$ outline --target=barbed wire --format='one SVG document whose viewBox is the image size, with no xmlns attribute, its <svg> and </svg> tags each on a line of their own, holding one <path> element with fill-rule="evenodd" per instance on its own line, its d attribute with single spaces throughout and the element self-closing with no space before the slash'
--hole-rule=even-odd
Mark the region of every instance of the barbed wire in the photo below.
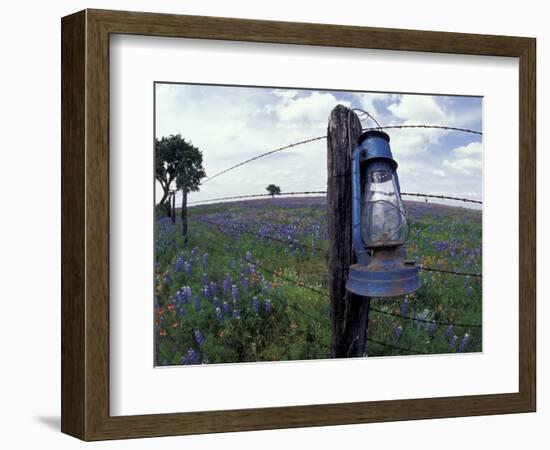
<svg viewBox="0 0 550 450">
<path fill-rule="evenodd" d="M 393 125 L 378 127 L 373 127 L 363 128 L 363 131 L 377 130 L 382 129 L 401 129 L 414 128 L 437 129 L 463 132 L 475 134 L 480 135 L 484 134 L 480 131 L 464 128 L 453 127 L 447 126 L 438 125 L 418 124 L 412 124 L 410 125 Z M 361 119 L 362 121 L 367 119 Z"/>
<path fill-rule="evenodd" d="M 318 252 L 325 252 L 327 249 L 302 243 L 298 241 L 288 241 L 269 236 L 247 229 L 237 227 L 243 227 L 244 224 L 237 222 L 233 222 L 231 225 L 235 225 L 237 226 L 236 230 L 243 233 L 266 239 L 288 245 L 292 244 L 308 250 L 315 250 Z M 468 276 L 482 278 L 482 274 L 478 273 L 474 273 L 448 270 L 449 269 L 442 269 L 427 267 L 420 265 L 420 270 L 441 273 L 464 276 Z M 230 225 L 224 225 L 217 222 L 208 220 L 202 217 L 199 220 L 212 225 L 217 226 L 220 231 L 223 232 L 220 227 L 230 227 Z"/>
<path fill-rule="evenodd" d="M 418 322 L 433 323 L 440 325 L 451 325 L 459 327 L 481 327 L 481 325 L 469 324 L 464 324 L 407 317 L 399 314 L 391 313 L 375 308 L 370 303 L 369 310 L 379 313 L 402 318 Z M 285 277 L 273 270 L 262 265 L 255 261 L 254 266 L 273 275 L 298 286 L 312 291 L 317 294 L 328 298 L 328 293 L 324 292 L 293 279 Z M 296 305 L 282 298 L 276 292 L 274 288 L 267 294 L 272 298 L 288 307 L 292 308 L 297 312 L 314 320 L 319 319 L 304 311 Z M 429 354 L 431 353 L 406 348 L 375 340 L 370 337 L 365 340 L 384 346 L 388 347 L 411 354 Z M 215 240 L 207 238 L 207 247 L 213 248 L 210 244 L 214 244 L 225 250 L 228 249 Z M 206 236 L 203 230 L 196 228 L 198 232 Z M 232 248 L 234 256 L 237 252 L 237 248 Z M 332 320 L 346 321 L 346 319 L 333 319 Z"/>
<path fill-rule="evenodd" d="M 249 198 L 270 197 L 273 195 L 268 193 L 263 194 L 255 194 L 235 196 L 226 197 L 222 197 L 198 201 L 188 202 L 189 205 L 194 204 L 200 204 L 214 201 L 235 200 Z M 295 192 L 290 192 L 277 194 L 277 197 L 282 196 L 303 195 L 322 194 L 326 194 L 326 191 L 297 191 Z"/>
<path fill-rule="evenodd" d="M 326 139 L 326 136 L 320 136 L 304 140 L 281 147 L 275 149 L 258 155 L 248 159 L 228 168 L 221 171 L 207 178 L 199 184 L 203 185 L 213 179 L 241 166 L 261 158 L 296 146 L 301 145 L 319 140 Z"/>
<path fill-rule="evenodd" d="M 482 328 L 482 325 L 478 324 L 469 324 L 457 323 L 449 321 L 444 321 L 432 320 L 417 318 L 412 317 L 386 311 L 370 306 L 370 310 L 384 315 L 392 316 L 408 320 L 415 322 L 420 322 L 428 324 L 433 323 L 437 325 L 449 326 L 450 325 L 458 327 L 471 328 Z"/>
<path fill-rule="evenodd" d="M 282 274 L 274 269 L 267 267 L 255 260 L 252 264 L 257 267 L 279 278 L 295 285 L 303 289 L 306 289 L 320 296 L 324 297 L 328 297 L 328 293 L 321 291 L 318 289 L 301 282 L 292 278 L 287 277 Z M 219 229 L 221 225 L 215 223 L 215 225 Z M 215 239 L 213 242 L 216 243 Z"/>
<path fill-rule="evenodd" d="M 431 198 L 436 198 L 446 200 L 450 200 L 466 202 L 474 203 L 479 204 L 483 204 L 483 202 L 482 201 L 466 198 L 457 197 L 434 194 L 428 194 L 416 193 L 402 192 L 401 195 L 410 196 L 422 197 Z"/>
<path fill-rule="evenodd" d="M 327 135 L 310 138 L 300 141 L 265 152 L 243 161 L 219 172 L 207 178 L 199 184 L 202 185 L 232 170 L 259 159 L 279 152 L 291 148 L 301 145 L 320 140 L 326 139 Z M 402 129 L 413 128 L 436 129 L 449 130 L 476 134 L 481 136 L 483 132 L 464 128 L 462 128 L 438 125 L 420 124 L 412 124 L 410 125 L 393 125 L 364 128 L 363 131 L 387 129 Z M 372 116 L 368 115 L 364 120 Z"/>
<path fill-rule="evenodd" d="M 443 269 L 433 268 L 421 266 L 421 270 L 427 271 L 431 272 L 446 273 L 454 275 L 467 276 L 479 278 L 482 278 L 482 274 L 473 272 L 474 273 L 455 271 Z"/>
<path fill-rule="evenodd" d="M 416 350 L 411 349 L 384 342 L 382 342 L 368 337 L 367 336 L 366 341 L 372 342 L 377 344 L 380 345 L 411 354 L 423 354 L 428 355 L 433 353 Z"/>
<path fill-rule="evenodd" d="M 449 200 L 483 204 L 483 202 L 478 200 L 473 199 L 435 194 L 411 193 L 402 191 L 401 196 L 410 196 L 431 198 L 435 198 L 443 200 Z M 272 194 L 268 193 L 263 194 L 254 194 L 235 196 L 230 196 L 214 198 L 196 201 L 188 202 L 188 205 L 194 205 L 207 203 L 216 201 L 235 200 L 250 198 L 272 197 Z M 290 192 L 283 192 L 276 195 L 278 197 L 283 196 L 306 195 L 326 195 L 327 191 L 294 191 Z"/>
</svg>

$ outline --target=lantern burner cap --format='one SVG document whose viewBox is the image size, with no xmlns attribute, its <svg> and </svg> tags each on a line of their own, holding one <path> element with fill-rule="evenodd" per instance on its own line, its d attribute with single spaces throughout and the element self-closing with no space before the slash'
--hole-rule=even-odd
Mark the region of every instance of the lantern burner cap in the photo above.
<svg viewBox="0 0 550 450">
<path fill-rule="evenodd" d="M 358 141 L 359 145 L 360 145 L 368 138 L 374 137 L 383 139 L 387 142 L 389 143 L 390 141 L 390 136 L 386 133 L 382 131 L 376 130 L 370 130 L 361 134 Z"/>
</svg>

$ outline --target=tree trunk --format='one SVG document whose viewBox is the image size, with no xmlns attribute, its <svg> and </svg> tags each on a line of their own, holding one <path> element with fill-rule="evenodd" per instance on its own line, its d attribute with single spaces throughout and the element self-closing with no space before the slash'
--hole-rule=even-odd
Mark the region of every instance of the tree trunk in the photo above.
<svg viewBox="0 0 550 450">
<path fill-rule="evenodd" d="M 185 186 L 184 186 L 182 190 L 181 214 L 181 220 L 182 234 L 184 237 L 185 244 L 186 243 L 188 242 L 188 234 L 187 211 L 187 190 Z"/>
<path fill-rule="evenodd" d="M 173 192 L 171 198 L 171 216 L 172 222 L 175 226 L 176 222 L 176 198 L 175 192 Z"/>
<path fill-rule="evenodd" d="M 327 219 L 329 246 L 328 251 L 328 281 L 332 335 L 331 346 L 332 356 L 336 358 L 364 355 L 370 299 L 350 293 L 345 288 L 350 264 L 355 263 L 355 255 L 352 248 L 352 226 L 351 163 L 350 146 L 348 140 L 348 131 L 349 109 L 338 104 L 331 112 L 327 134 L 327 167 L 328 171 L 327 190 Z M 355 114 L 351 112 L 351 128 L 350 133 L 351 149 L 355 148 L 362 129 L 361 123 Z"/>
<path fill-rule="evenodd" d="M 166 211 L 166 215 L 169 217 L 170 216 L 170 212 L 167 208 L 167 201 L 169 200 L 170 192 L 168 188 L 165 189 L 164 186 L 161 185 L 163 189 L 163 195 L 159 203 L 164 209 Z"/>
</svg>

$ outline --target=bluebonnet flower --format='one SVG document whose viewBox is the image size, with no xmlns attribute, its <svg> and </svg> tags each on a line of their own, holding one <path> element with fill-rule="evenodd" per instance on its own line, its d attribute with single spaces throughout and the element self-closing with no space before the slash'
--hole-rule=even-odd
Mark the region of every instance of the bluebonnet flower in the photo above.
<svg viewBox="0 0 550 450">
<path fill-rule="evenodd" d="M 469 334 L 465 333 L 463 337 L 459 346 L 457 350 L 457 352 L 462 352 L 466 349 L 469 339 Z"/>
<path fill-rule="evenodd" d="M 250 276 L 254 276 L 253 275 L 255 272 L 255 268 L 253 264 L 249 263 L 247 269 L 248 272 Z"/>
<path fill-rule="evenodd" d="M 211 283 L 210 281 L 210 291 L 213 296 L 217 296 L 218 290 L 217 284 L 216 283 L 212 281 Z"/>
<path fill-rule="evenodd" d="M 448 326 L 445 333 L 445 337 L 449 340 L 453 334 L 454 332 L 454 328 L 452 324 Z"/>
<path fill-rule="evenodd" d="M 424 310 L 422 313 L 418 313 L 416 317 L 415 321 L 419 330 L 423 329 L 426 327 L 427 311 L 428 310 Z"/>
<path fill-rule="evenodd" d="M 224 315 L 227 315 L 229 312 L 229 306 L 227 302 L 225 300 L 223 303 L 223 311 Z"/>
<path fill-rule="evenodd" d="M 197 312 L 201 310 L 201 302 L 199 297 L 197 296 L 194 297 L 195 311 L 197 311 Z"/>
<path fill-rule="evenodd" d="M 225 299 L 232 284 L 232 282 L 231 275 L 228 273 L 224 279 L 223 284 L 223 290 L 222 295 Z"/>
<path fill-rule="evenodd" d="M 185 262 L 184 264 L 184 268 L 187 275 L 191 274 L 192 270 L 192 267 L 190 262 Z"/>
<path fill-rule="evenodd" d="M 267 299 L 266 299 L 264 303 L 264 309 L 267 314 L 271 313 L 272 309 L 272 304 L 271 300 Z"/>
<path fill-rule="evenodd" d="M 221 306 L 220 299 L 219 301 L 218 297 L 214 297 L 213 300 L 214 307 L 219 307 Z"/>
<path fill-rule="evenodd" d="M 427 327 L 428 335 L 429 333 L 430 337 L 433 337 L 437 329 L 437 324 L 433 321 L 429 323 Z"/>
<path fill-rule="evenodd" d="M 181 272 L 183 270 L 185 262 L 185 259 L 183 255 L 180 255 L 176 260 L 174 266 L 174 271 L 177 273 Z"/>
<path fill-rule="evenodd" d="M 232 314 L 233 318 L 238 319 L 240 319 L 240 313 L 238 309 L 234 309 Z"/>
<path fill-rule="evenodd" d="M 242 283 L 241 283 L 243 288 L 245 292 L 247 292 L 249 287 L 249 281 L 246 277 L 242 279 Z"/>
<path fill-rule="evenodd" d="M 406 316 L 408 311 L 409 303 L 408 297 L 405 297 L 402 303 L 400 308 L 400 312 L 402 316 Z"/>
<path fill-rule="evenodd" d="M 209 257 L 208 253 L 204 253 L 203 256 L 203 270 L 207 270 L 206 269 L 208 262 L 208 257 Z"/>
<path fill-rule="evenodd" d="M 208 277 L 207 273 L 203 273 L 203 285 L 208 285 Z"/>
<path fill-rule="evenodd" d="M 473 288 L 470 286 L 469 285 L 466 289 L 468 297 L 469 295 L 470 297 L 473 293 Z"/>
<path fill-rule="evenodd" d="M 179 318 L 181 319 L 185 314 L 185 308 L 184 310 L 183 306 L 181 306 L 177 308 L 176 313 L 178 317 Z"/>
<path fill-rule="evenodd" d="M 218 322 L 221 322 L 223 317 L 220 307 L 216 307 L 215 310 L 215 315 Z"/>
<path fill-rule="evenodd" d="M 259 311 L 259 302 L 257 297 L 255 295 L 252 299 L 251 306 L 254 311 L 257 312 Z"/>
<path fill-rule="evenodd" d="M 171 277 L 169 272 L 167 271 L 164 276 L 163 283 L 164 287 L 165 286 L 169 285 L 172 281 Z"/>
<path fill-rule="evenodd" d="M 196 329 L 194 333 L 194 336 L 196 341 L 199 346 L 201 346 L 204 344 L 205 340 L 203 333 L 198 329 Z"/>
<path fill-rule="evenodd" d="M 246 259 L 248 262 L 252 262 L 253 261 L 251 252 L 249 251 L 247 251 L 246 254 Z"/>
<path fill-rule="evenodd" d="M 238 289 L 236 285 L 232 285 L 232 289 L 231 293 L 234 305 L 238 303 L 238 296 L 239 294 Z"/>
<path fill-rule="evenodd" d="M 402 335 L 403 333 L 403 329 L 401 325 L 394 329 L 394 334 L 398 340 Z"/>
<path fill-rule="evenodd" d="M 180 293 L 181 291 L 180 297 L 181 295 L 181 300 L 184 304 L 188 303 L 189 300 L 192 294 L 192 292 L 190 286 L 185 286 L 181 289 Z"/>
<path fill-rule="evenodd" d="M 182 364 L 187 365 L 196 364 L 200 364 L 201 362 L 200 356 L 199 353 L 192 348 L 189 348 L 186 356 L 182 358 Z"/>
<path fill-rule="evenodd" d="M 209 299 L 210 297 L 210 290 L 208 286 L 206 284 L 201 290 L 201 292 L 206 299 Z"/>
<path fill-rule="evenodd" d="M 454 348 L 455 348 L 457 343 L 458 337 L 459 336 L 455 335 L 450 339 L 449 343 L 449 347 Z"/>
<path fill-rule="evenodd" d="M 236 267 L 237 261 L 234 259 L 232 259 L 230 263 L 230 266 L 233 270 Z"/>
</svg>

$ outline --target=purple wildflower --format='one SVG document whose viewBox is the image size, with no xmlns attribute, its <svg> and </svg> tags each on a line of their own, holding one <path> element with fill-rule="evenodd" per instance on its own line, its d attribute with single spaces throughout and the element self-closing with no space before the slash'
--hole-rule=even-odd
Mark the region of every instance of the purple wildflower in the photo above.
<svg viewBox="0 0 550 450">
<path fill-rule="evenodd" d="M 207 270 L 206 269 L 208 262 L 208 257 L 209 257 L 208 253 L 204 253 L 203 256 L 203 270 Z"/>
<path fill-rule="evenodd" d="M 272 302 L 268 299 L 266 299 L 264 303 L 264 309 L 267 314 L 271 313 L 272 309 Z"/>
<path fill-rule="evenodd" d="M 449 347 L 454 348 L 455 348 L 457 343 L 458 337 L 457 335 L 454 335 L 449 342 Z"/>
<path fill-rule="evenodd" d="M 255 295 L 252 299 L 251 306 L 253 310 L 257 313 L 259 310 L 259 302 L 257 297 Z"/>
<path fill-rule="evenodd" d="M 240 319 L 240 313 L 238 309 L 234 309 L 232 314 L 233 318 L 238 319 Z"/>
<path fill-rule="evenodd" d="M 221 306 L 220 299 L 219 301 L 218 297 L 214 297 L 213 299 L 213 303 L 216 308 L 220 307 Z"/>
<path fill-rule="evenodd" d="M 452 324 L 448 326 L 445 333 L 445 337 L 447 338 L 448 341 L 450 339 L 454 332 L 454 328 Z"/>
<path fill-rule="evenodd" d="M 223 303 L 223 311 L 224 315 L 227 315 L 229 312 L 229 306 L 227 302 L 225 300 Z"/>
<path fill-rule="evenodd" d="M 238 298 L 239 294 L 238 289 L 236 285 L 233 285 L 232 288 L 231 293 L 234 305 L 238 303 Z"/>
<path fill-rule="evenodd" d="M 218 322 L 221 322 L 223 317 L 220 307 L 216 307 L 215 311 L 215 315 Z"/>
<path fill-rule="evenodd" d="M 394 329 L 394 334 L 397 339 L 398 339 L 402 336 L 403 332 L 403 329 L 401 325 Z"/>
<path fill-rule="evenodd" d="M 192 348 L 189 348 L 186 357 L 182 357 L 182 364 L 187 365 L 196 364 L 200 364 L 201 362 L 200 356 L 199 353 Z"/>
<path fill-rule="evenodd" d="M 207 273 L 203 273 L 203 285 L 208 285 L 208 277 Z"/>
<path fill-rule="evenodd" d="M 201 310 L 201 302 L 199 297 L 197 296 L 194 297 L 195 311 L 197 311 L 197 312 Z"/>
<path fill-rule="evenodd" d="M 463 337 L 459 346 L 457 350 L 457 352 L 462 352 L 466 349 L 469 339 L 469 334 L 465 333 Z"/>
<path fill-rule="evenodd" d="M 210 291 L 213 296 L 217 296 L 218 290 L 217 284 L 214 282 L 210 282 Z"/>
<path fill-rule="evenodd" d="M 401 316 L 402 316 L 406 317 L 407 315 L 409 303 L 408 297 L 405 297 L 401 305 L 400 310 Z"/>
<path fill-rule="evenodd" d="M 429 323 L 427 327 L 428 335 L 429 333 L 430 337 L 433 337 L 437 329 L 437 324 L 433 321 Z"/>
<path fill-rule="evenodd" d="M 194 333 L 194 336 L 196 341 L 199 346 L 201 346 L 204 344 L 205 340 L 205 338 L 202 332 L 198 329 L 196 329 Z"/>
</svg>

